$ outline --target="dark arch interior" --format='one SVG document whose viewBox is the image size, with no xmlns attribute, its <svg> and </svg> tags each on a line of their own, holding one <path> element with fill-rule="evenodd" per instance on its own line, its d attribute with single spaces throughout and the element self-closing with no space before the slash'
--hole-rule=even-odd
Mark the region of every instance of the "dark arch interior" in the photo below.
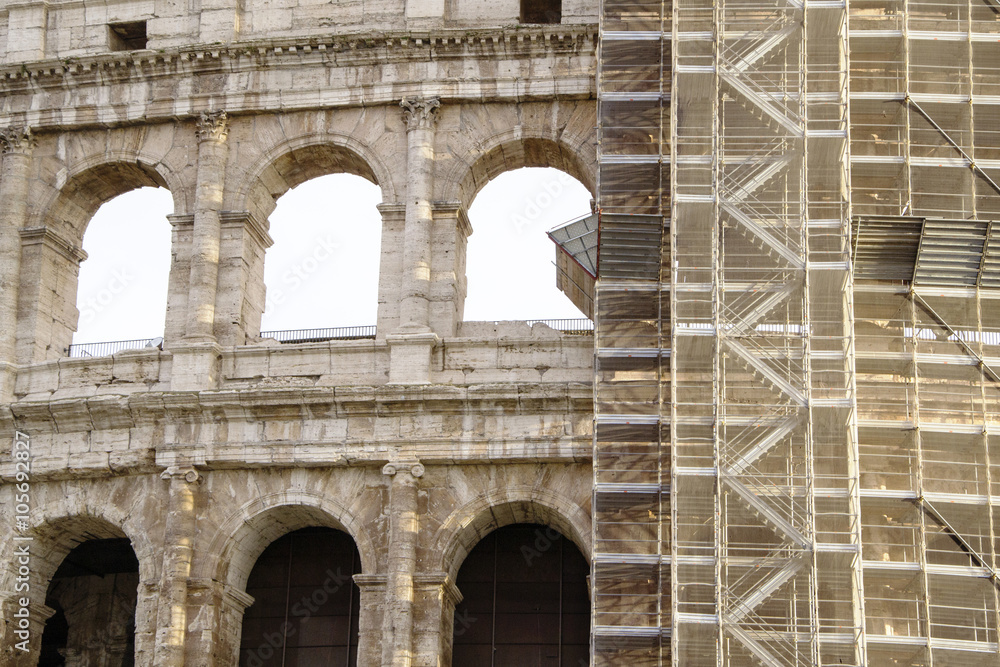
<svg viewBox="0 0 1000 667">
<path fill-rule="evenodd" d="M 456 607 L 452 664 L 456 666 L 497 667 L 576 667 L 589 664 L 590 607 L 587 583 L 589 566 L 577 547 L 554 529 L 540 524 L 513 524 L 490 533 L 469 553 L 458 574 L 457 583 L 464 600 Z"/>
<path fill-rule="evenodd" d="M 45 604 L 56 611 L 47 622 L 42 636 L 39 667 L 58 667 L 68 664 L 107 665 L 111 667 L 130 667 L 134 665 L 135 643 L 135 614 L 139 576 L 138 561 L 127 538 L 90 540 L 77 546 L 67 555 L 53 576 L 48 589 Z"/>
<path fill-rule="evenodd" d="M 347 667 L 357 665 L 359 598 L 352 575 L 361 572 L 359 553 L 351 537 L 343 532 L 328 528 L 306 528 L 291 532 L 271 543 L 259 557 L 249 576 L 246 590 L 255 600 L 244 614 L 239 663 L 241 667 Z"/>
</svg>

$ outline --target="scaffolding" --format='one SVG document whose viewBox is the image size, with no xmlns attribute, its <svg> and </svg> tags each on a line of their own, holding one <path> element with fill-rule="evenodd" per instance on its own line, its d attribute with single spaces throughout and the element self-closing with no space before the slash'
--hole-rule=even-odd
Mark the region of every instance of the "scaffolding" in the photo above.
<svg viewBox="0 0 1000 667">
<path fill-rule="evenodd" d="M 1000 86 L 1000 5 L 992 0 L 803 2 L 799 0 L 603 0 L 598 59 L 598 277 L 593 289 L 596 337 L 592 595 L 594 664 L 955 666 L 997 664 L 1000 473 L 1000 222 Z"/>
</svg>

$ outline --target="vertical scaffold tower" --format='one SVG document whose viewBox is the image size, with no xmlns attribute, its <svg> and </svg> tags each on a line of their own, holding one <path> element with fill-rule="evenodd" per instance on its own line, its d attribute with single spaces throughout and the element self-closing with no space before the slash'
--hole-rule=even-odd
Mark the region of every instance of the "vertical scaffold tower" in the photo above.
<svg viewBox="0 0 1000 667">
<path fill-rule="evenodd" d="M 600 253 L 596 298 L 593 605 L 595 665 L 861 665 L 865 662 L 851 306 L 846 9 L 844 3 L 746 0 L 603 1 L 598 73 Z"/>
</svg>

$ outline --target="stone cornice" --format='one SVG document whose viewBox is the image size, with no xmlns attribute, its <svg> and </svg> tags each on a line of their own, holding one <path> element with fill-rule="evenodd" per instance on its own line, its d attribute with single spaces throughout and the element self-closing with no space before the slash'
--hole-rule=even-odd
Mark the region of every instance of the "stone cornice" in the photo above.
<svg viewBox="0 0 1000 667">
<path fill-rule="evenodd" d="M 124 77 L 134 77 L 138 80 L 195 73 L 232 72 L 260 69 L 288 63 L 297 66 L 310 61 L 330 66 L 346 66 L 414 60 L 480 57 L 496 58 L 498 51 L 508 57 L 536 56 L 547 53 L 595 52 L 598 26 L 585 24 L 535 27 L 522 26 L 491 29 L 444 29 L 433 31 L 390 31 L 273 39 L 110 53 L 0 65 L 0 91 L 15 92 L 16 81 L 27 91 L 33 86 L 49 84 L 61 87 L 73 84 L 72 78 L 119 80 Z"/>
<path fill-rule="evenodd" d="M 595 94 L 596 25 L 459 30 L 343 35 L 111 53 L 67 59 L 0 65 L 0 96 L 7 101 L 0 113 L 0 126 L 30 126 L 38 133 L 62 130 L 104 128 L 197 119 L 204 110 L 224 108 L 232 118 L 246 114 L 398 104 L 401 97 L 439 97 L 445 105 L 465 101 L 517 102 L 559 99 L 592 99 Z M 356 81 L 350 85 L 288 85 L 288 77 L 301 77 L 312 68 L 320 79 Z M 426 79 L 423 63 L 432 63 L 438 76 Z M 469 62 L 481 63 L 473 77 L 465 73 Z M 246 89 L 247 74 L 258 80 L 257 89 Z M 547 67 L 536 67 L 538 60 L 549 60 Z M 94 105 L 95 98 L 109 100 Z"/>
<path fill-rule="evenodd" d="M 564 413 L 591 410 L 592 388 L 588 383 L 561 382 L 557 383 L 504 383 L 462 386 L 448 385 L 401 386 L 397 385 L 294 388 L 269 387 L 191 392 L 141 392 L 126 396 L 107 394 L 86 397 L 45 400 L 24 400 L 9 404 L 10 413 L 0 412 L 0 432 L 13 425 L 2 423 L 13 417 L 21 429 L 48 430 L 63 433 L 108 428 L 117 429 L 164 422 L 176 424 L 215 423 L 224 418 L 233 421 L 289 418 L 289 406 L 295 406 L 294 419 L 343 418 L 360 415 L 387 417 L 420 414 L 466 414 L 470 411 L 504 410 L 504 414 Z"/>
</svg>

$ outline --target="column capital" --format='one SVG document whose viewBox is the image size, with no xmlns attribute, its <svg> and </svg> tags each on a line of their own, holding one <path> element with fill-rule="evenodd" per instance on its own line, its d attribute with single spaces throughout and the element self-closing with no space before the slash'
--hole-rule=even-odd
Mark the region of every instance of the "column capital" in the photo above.
<svg viewBox="0 0 1000 667">
<path fill-rule="evenodd" d="M 26 156 L 36 144 L 36 140 L 29 127 L 25 126 L 10 126 L 12 127 L 0 128 L 0 154 L 21 154 Z"/>
<path fill-rule="evenodd" d="M 382 469 L 382 474 L 389 476 L 394 476 L 401 471 L 407 471 L 415 478 L 419 478 L 423 476 L 426 468 L 418 461 L 416 462 L 391 462 L 384 465 Z"/>
<path fill-rule="evenodd" d="M 200 482 L 203 478 L 202 476 L 194 466 L 170 466 L 160 474 L 161 479 L 165 479 L 183 481 L 192 484 Z"/>
<path fill-rule="evenodd" d="M 416 98 L 402 98 L 400 105 L 404 111 L 404 120 L 406 121 L 408 130 L 425 129 L 430 129 L 434 124 L 436 120 L 437 112 L 441 105 L 440 99 L 435 97 L 426 99 L 418 97 Z"/>
<path fill-rule="evenodd" d="M 196 133 L 199 143 L 208 141 L 217 143 L 221 143 L 225 141 L 227 137 L 229 128 L 228 123 L 228 116 L 227 112 L 223 110 L 217 111 L 203 111 L 196 122 L 197 126 Z"/>
</svg>

